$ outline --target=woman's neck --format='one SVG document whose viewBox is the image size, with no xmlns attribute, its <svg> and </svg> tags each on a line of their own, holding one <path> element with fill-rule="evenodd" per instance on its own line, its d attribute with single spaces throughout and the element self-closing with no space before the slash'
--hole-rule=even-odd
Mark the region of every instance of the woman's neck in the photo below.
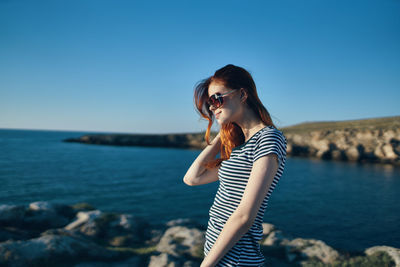
<svg viewBox="0 0 400 267">
<path fill-rule="evenodd" d="M 257 132 L 263 128 L 267 126 L 263 121 L 256 116 L 252 110 L 246 109 L 245 109 L 242 116 L 236 123 L 240 126 L 243 133 L 245 137 L 245 142 Z"/>
</svg>

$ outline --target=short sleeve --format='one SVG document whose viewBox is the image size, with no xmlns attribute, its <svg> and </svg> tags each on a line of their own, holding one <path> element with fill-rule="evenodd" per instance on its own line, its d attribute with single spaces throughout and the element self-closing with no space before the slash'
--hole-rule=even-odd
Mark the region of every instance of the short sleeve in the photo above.
<svg viewBox="0 0 400 267">
<path fill-rule="evenodd" d="M 287 141 L 285 137 L 282 132 L 276 129 L 273 129 L 262 133 L 256 141 L 255 143 L 254 152 L 253 162 L 262 157 L 272 153 L 276 154 L 278 158 L 278 167 L 285 161 L 286 157 L 286 151 Z"/>
</svg>

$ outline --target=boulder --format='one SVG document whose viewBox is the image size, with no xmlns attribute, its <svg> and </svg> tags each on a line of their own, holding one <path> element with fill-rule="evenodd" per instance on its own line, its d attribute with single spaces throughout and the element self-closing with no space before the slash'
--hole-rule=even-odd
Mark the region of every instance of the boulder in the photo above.
<svg viewBox="0 0 400 267">
<path fill-rule="evenodd" d="M 382 150 L 384 154 L 384 156 L 386 159 L 393 160 L 398 158 L 398 156 L 395 152 L 392 145 L 390 144 L 386 144 L 382 146 Z"/>
<path fill-rule="evenodd" d="M 85 229 L 89 228 L 90 229 L 91 227 L 94 228 L 94 219 L 99 217 L 101 215 L 101 211 L 99 210 L 95 210 L 91 211 L 82 211 L 77 213 L 76 216 L 76 220 L 70 223 L 66 226 L 64 228 L 68 230 L 73 230 L 79 228 L 85 224 L 86 224 L 86 228 Z M 88 230 L 83 230 L 83 232 L 87 235 L 93 235 L 93 232 L 96 232 L 92 230 L 86 231 Z"/>
<path fill-rule="evenodd" d="M 339 258 L 339 253 L 331 247 L 327 245 L 323 241 L 319 240 L 311 239 L 296 238 L 284 244 L 286 251 L 287 260 L 290 262 L 297 261 L 314 257 L 326 264 L 330 264 L 331 263 Z"/>
<path fill-rule="evenodd" d="M 203 225 L 192 219 L 188 218 L 179 218 L 177 219 L 168 221 L 165 225 L 167 226 L 167 228 L 175 226 L 182 226 L 192 228 L 198 228 L 203 230 L 207 230 L 206 229 Z"/>
<path fill-rule="evenodd" d="M 203 248 L 205 241 L 204 234 L 205 233 L 196 228 L 189 228 L 181 226 L 175 226 L 170 228 L 165 232 L 156 248 L 160 252 L 164 252 L 176 257 L 186 257 L 203 258 Z"/>
<path fill-rule="evenodd" d="M 81 238 L 72 234 L 61 235 L 45 234 L 43 236 L 25 241 L 9 241 L 0 243 L 0 265 L 18 266 L 39 265 L 51 265 L 64 264 L 67 262 L 73 262 L 81 260 L 93 259 L 100 260 L 108 260 L 117 256 L 117 253 L 106 249 L 89 240 Z"/>
<path fill-rule="evenodd" d="M 382 251 L 386 253 L 392 258 L 396 265 L 396 267 L 400 266 L 400 249 L 388 246 L 374 246 L 369 248 L 368 248 L 364 251 L 366 255 L 371 255 L 375 253 L 375 252 Z"/>
<path fill-rule="evenodd" d="M 281 230 L 277 230 L 270 232 L 267 236 L 262 242 L 261 244 L 265 246 L 269 246 L 276 247 L 282 246 L 283 243 L 289 240 L 289 238 L 284 235 Z"/>
<path fill-rule="evenodd" d="M 4 205 L 0 205 L 0 226 L 17 226 L 22 225 L 26 211 L 25 207 L 21 205 L 12 205 L 2 204 Z"/>
<path fill-rule="evenodd" d="M 276 230 L 276 229 L 275 225 L 268 223 L 264 223 L 266 222 L 262 223 L 263 231 L 263 236 L 265 236 L 269 235 L 272 231 Z"/>
<path fill-rule="evenodd" d="M 353 146 L 350 147 L 344 151 L 344 153 L 348 160 L 353 161 L 357 161 L 359 159 L 360 155 L 360 154 L 357 148 Z"/>
<path fill-rule="evenodd" d="M 31 237 L 36 236 L 43 231 L 50 228 L 57 228 L 65 226 L 75 215 L 73 210 L 69 205 L 53 204 L 49 202 L 39 201 L 41 202 L 36 202 L 30 203 L 28 207 L 24 205 L 0 205 L 0 226 L 5 227 L 12 227 L 25 230 L 23 231 L 30 231 Z M 23 234 L 22 238 L 27 235 Z"/>
<path fill-rule="evenodd" d="M 64 228 L 91 238 L 96 241 L 103 241 L 103 243 L 114 246 L 128 246 L 142 243 L 144 239 L 147 239 L 150 234 L 148 224 L 141 219 L 129 214 L 108 213 L 97 210 L 87 211 L 78 212 L 76 219 Z"/>
<path fill-rule="evenodd" d="M 70 206 L 61 204 L 52 203 L 44 201 L 30 203 L 25 215 L 24 221 L 24 225 L 32 227 L 38 229 L 58 228 L 63 227 L 68 224 L 71 219 L 76 215 L 73 210 Z"/>
<path fill-rule="evenodd" d="M 178 259 L 175 257 L 167 253 L 162 253 L 159 255 L 154 255 L 150 257 L 150 261 L 148 267 L 180 267 L 182 266 Z"/>
<path fill-rule="evenodd" d="M 24 240 L 39 236 L 39 232 L 32 233 L 31 231 L 21 229 L 14 227 L 6 226 L 1 228 L 0 229 L 0 242 L 2 242 L 10 240 L 15 240 L 13 241 L 20 240 Z"/>
</svg>

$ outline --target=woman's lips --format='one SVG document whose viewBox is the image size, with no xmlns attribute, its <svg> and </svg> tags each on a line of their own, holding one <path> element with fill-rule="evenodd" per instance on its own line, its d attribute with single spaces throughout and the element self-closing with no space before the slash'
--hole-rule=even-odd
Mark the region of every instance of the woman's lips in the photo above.
<svg viewBox="0 0 400 267">
<path fill-rule="evenodd" d="M 215 114 L 215 117 L 218 118 L 220 113 L 222 112 L 219 112 Z"/>
</svg>

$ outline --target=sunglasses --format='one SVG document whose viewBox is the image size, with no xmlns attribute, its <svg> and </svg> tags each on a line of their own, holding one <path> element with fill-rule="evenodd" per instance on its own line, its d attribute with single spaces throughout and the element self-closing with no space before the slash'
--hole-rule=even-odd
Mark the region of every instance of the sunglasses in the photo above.
<svg viewBox="0 0 400 267">
<path fill-rule="evenodd" d="M 224 101 L 223 100 L 224 97 L 231 93 L 236 91 L 237 90 L 232 90 L 223 94 L 217 93 L 210 96 L 207 102 L 209 105 L 215 108 L 218 108 L 223 105 Z"/>
</svg>

